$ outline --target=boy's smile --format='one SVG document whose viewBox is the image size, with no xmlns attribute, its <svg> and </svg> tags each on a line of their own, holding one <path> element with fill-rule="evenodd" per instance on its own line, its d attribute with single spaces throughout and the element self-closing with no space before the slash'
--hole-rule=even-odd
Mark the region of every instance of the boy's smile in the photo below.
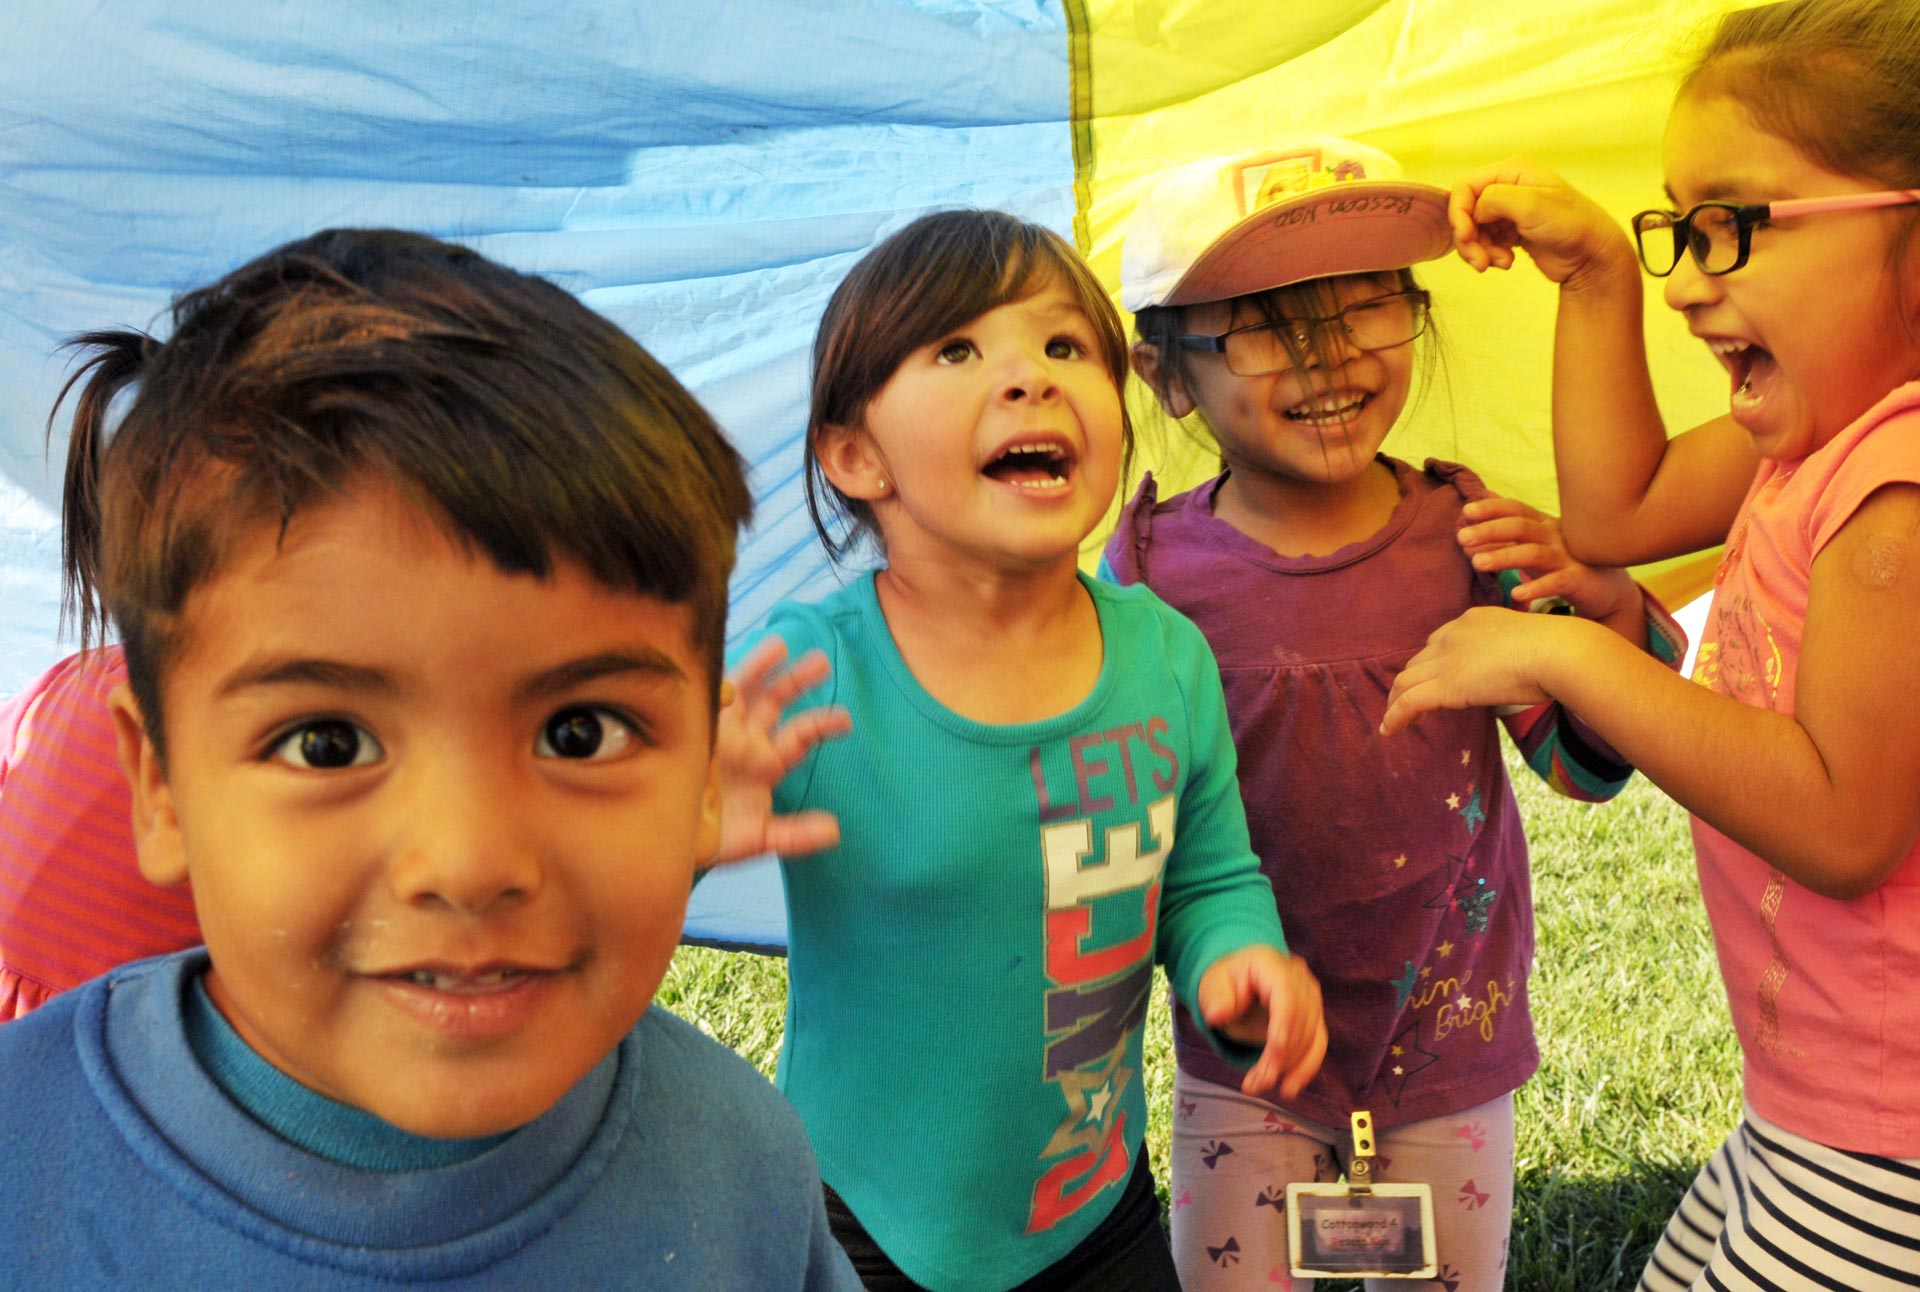
<svg viewBox="0 0 1920 1292">
<path fill-rule="evenodd" d="M 298 513 L 284 532 L 264 524 L 235 545 L 222 569 L 188 598 L 179 653 L 163 677 L 168 760 L 164 777 L 129 697 L 116 697 L 143 871 L 160 883 L 190 879 L 212 962 L 206 986 L 222 1013 L 257 1052 L 308 1087 L 418 1134 L 455 1137 L 502 1132 L 537 1118 L 614 1046 L 648 1007 L 678 938 L 695 862 L 716 846 L 718 807 L 712 771 L 712 687 L 687 608 L 606 587 L 562 559 L 548 580 L 505 573 L 457 543 L 390 487 L 360 477 L 338 496 Z"/>
</svg>

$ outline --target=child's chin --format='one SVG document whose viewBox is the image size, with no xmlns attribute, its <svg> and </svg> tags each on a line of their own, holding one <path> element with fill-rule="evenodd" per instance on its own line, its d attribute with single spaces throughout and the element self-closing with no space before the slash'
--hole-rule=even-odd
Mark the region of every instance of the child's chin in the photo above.
<svg viewBox="0 0 1920 1292">
<path fill-rule="evenodd" d="M 458 1140 L 493 1136 L 516 1130 L 541 1116 L 565 1091 L 559 1091 L 552 1100 L 529 1099 L 527 1089 L 517 1089 L 495 1101 L 474 1100 L 471 1091 L 463 1091 L 459 1102 L 406 1099 L 380 1101 L 385 1106 L 367 1109 L 398 1130 L 426 1138 Z"/>
</svg>

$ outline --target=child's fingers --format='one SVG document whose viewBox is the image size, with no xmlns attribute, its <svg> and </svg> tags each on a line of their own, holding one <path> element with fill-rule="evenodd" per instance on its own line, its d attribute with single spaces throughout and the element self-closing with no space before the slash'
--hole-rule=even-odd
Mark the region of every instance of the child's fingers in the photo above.
<svg viewBox="0 0 1920 1292">
<path fill-rule="evenodd" d="M 1514 262 L 1513 248 L 1519 240 L 1519 229 L 1503 206 L 1502 192 L 1528 181 L 1529 164 L 1515 156 L 1475 170 L 1457 182 L 1449 192 L 1448 219 L 1457 254 L 1477 272 L 1494 267 L 1508 270 Z"/>
<path fill-rule="evenodd" d="M 1236 1019 L 1244 1012 L 1245 1004 L 1243 973 L 1241 963 L 1233 960 L 1225 960 L 1203 975 L 1196 991 L 1196 1001 L 1203 1021 L 1212 1027 L 1218 1028 Z"/>
<path fill-rule="evenodd" d="M 1456 539 L 1464 550 L 1471 552 L 1496 546 L 1523 543 L 1547 543 L 1553 541 L 1553 529 L 1543 521 L 1524 517 L 1506 517 L 1465 526 L 1456 531 Z"/>
<path fill-rule="evenodd" d="M 1439 705 L 1439 689 L 1436 666 L 1424 663 L 1418 655 L 1396 677 L 1389 694 L 1388 701 L 1379 730 L 1381 735 L 1391 735 L 1407 727 L 1423 713 Z"/>
<path fill-rule="evenodd" d="M 726 678 L 738 696 L 749 699 L 757 694 L 769 675 L 785 660 L 787 653 L 786 643 L 780 637 L 770 636 L 758 644 L 737 662 Z"/>
<path fill-rule="evenodd" d="M 806 691 L 831 676 L 831 666 L 824 652 L 817 649 L 811 649 L 785 669 L 765 680 L 758 699 L 782 709 Z M 786 652 L 783 644 L 781 654 Z"/>
<path fill-rule="evenodd" d="M 782 769 L 789 769 L 802 760 L 813 747 L 829 739 L 844 735 L 852 730 L 852 720 L 848 710 L 838 705 L 803 712 L 781 724 L 774 732 L 771 741 L 772 750 Z"/>
<path fill-rule="evenodd" d="M 1276 966 L 1249 966 L 1267 971 L 1253 973 L 1248 980 L 1249 991 L 1266 1014 L 1263 1053 L 1242 1080 L 1243 1093 L 1262 1096 L 1279 1084 L 1288 1096 L 1297 1095 L 1318 1069 L 1325 1053 L 1326 1038 L 1319 985 L 1310 972 L 1297 959 L 1285 958 Z"/>
<path fill-rule="evenodd" d="M 1475 569 L 1484 572 L 1493 572 L 1510 569 L 1520 569 L 1534 571 L 1557 568 L 1564 563 L 1564 558 L 1554 546 L 1538 542 L 1515 542 L 1495 547 L 1485 547 L 1470 553 L 1470 560 Z"/>
<path fill-rule="evenodd" d="M 840 830 L 836 815 L 824 809 L 811 809 L 800 813 L 773 817 L 767 822 L 765 848 L 784 857 L 797 856 L 820 851 L 836 846 L 840 840 Z"/>
<path fill-rule="evenodd" d="M 1316 992 L 1314 1009 L 1310 1021 L 1304 1029 L 1304 1038 L 1292 1051 L 1295 1060 L 1280 1079 L 1280 1092 L 1282 1097 L 1289 1100 L 1298 1096 L 1318 1072 L 1322 1065 L 1329 1045 L 1329 1039 Z"/>
<path fill-rule="evenodd" d="M 1461 513 L 1464 520 L 1471 523 L 1507 518 L 1522 518 L 1538 521 L 1546 519 L 1546 514 L 1519 499 L 1501 495 L 1490 495 L 1466 503 L 1462 506 Z"/>
<path fill-rule="evenodd" d="M 1488 267 L 1489 257 L 1486 249 L 1481 243 L 1480 232 L 1474 213 L 1482 183 L 1483 172 L 1477 172 L 1455 184 L 1450 192 L 1447 215 L 1457 254 L 1476 271 L 1483 271 Z"/>
</svg>

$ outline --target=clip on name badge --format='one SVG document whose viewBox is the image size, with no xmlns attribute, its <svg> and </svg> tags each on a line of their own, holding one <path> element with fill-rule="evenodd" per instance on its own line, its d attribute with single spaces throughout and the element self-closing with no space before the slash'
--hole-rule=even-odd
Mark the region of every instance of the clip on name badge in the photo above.
<svg viewBox="0 0 1920 1292">
<path fill-rule="evenodd" d="M 1375 1148 L 1370 1111 L 1362 1110 L 1352 1113 L 1353 1152 L 1346 1184 L 1288 1184 L 1287 1197 L 1291 1274 L 1297 1278 L 1361 1277 L 1431 1279 L 1437 1274 L 1431 1189 L 1425 1184 L 1373 1184 L 1372 1175 Z"/>
</svg>

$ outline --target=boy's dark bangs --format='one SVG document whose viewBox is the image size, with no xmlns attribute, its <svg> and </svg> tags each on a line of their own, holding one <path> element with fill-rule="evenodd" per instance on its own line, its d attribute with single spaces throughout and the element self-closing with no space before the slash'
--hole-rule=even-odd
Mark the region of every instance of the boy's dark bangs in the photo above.
<svg viewBox="0 0 1920 1292">
<path fill-rule="evenodd" d="M 420 333 L 361 345 L 335 343 L 281 355 L 257 391 L 238 384 L 226 391 L 222 421 L 156 471 L 145 491 L 155 506 L 139 544 L 149 553 L 151 575 L 137 581 L 156 593 L 159 607 L 177 613 L 187 592 L 218 567 L 238 534 L 264 522 L 284 529 L 296 513 L 365 478 L 389 482 L 445 523 L 451 536 L 486 556 L 504 572 L 549 576 L 558 557 L 573 560 L 606 585 L 681 603 L 716 573 L 723 584 L 734 554 L 730 525 L 741 500 L 722 496 L 718 467 L 680 427 L 711 420 L 689 399 L 669 410 L 638 376 L 620 370 L 617 353 L 600 356 L 591 373 L 564 371 L 579 360 L 552 351 L 540 357 L 561 369 L 536 374 L 518 347 L 473 335 Z"/>
</svg>

